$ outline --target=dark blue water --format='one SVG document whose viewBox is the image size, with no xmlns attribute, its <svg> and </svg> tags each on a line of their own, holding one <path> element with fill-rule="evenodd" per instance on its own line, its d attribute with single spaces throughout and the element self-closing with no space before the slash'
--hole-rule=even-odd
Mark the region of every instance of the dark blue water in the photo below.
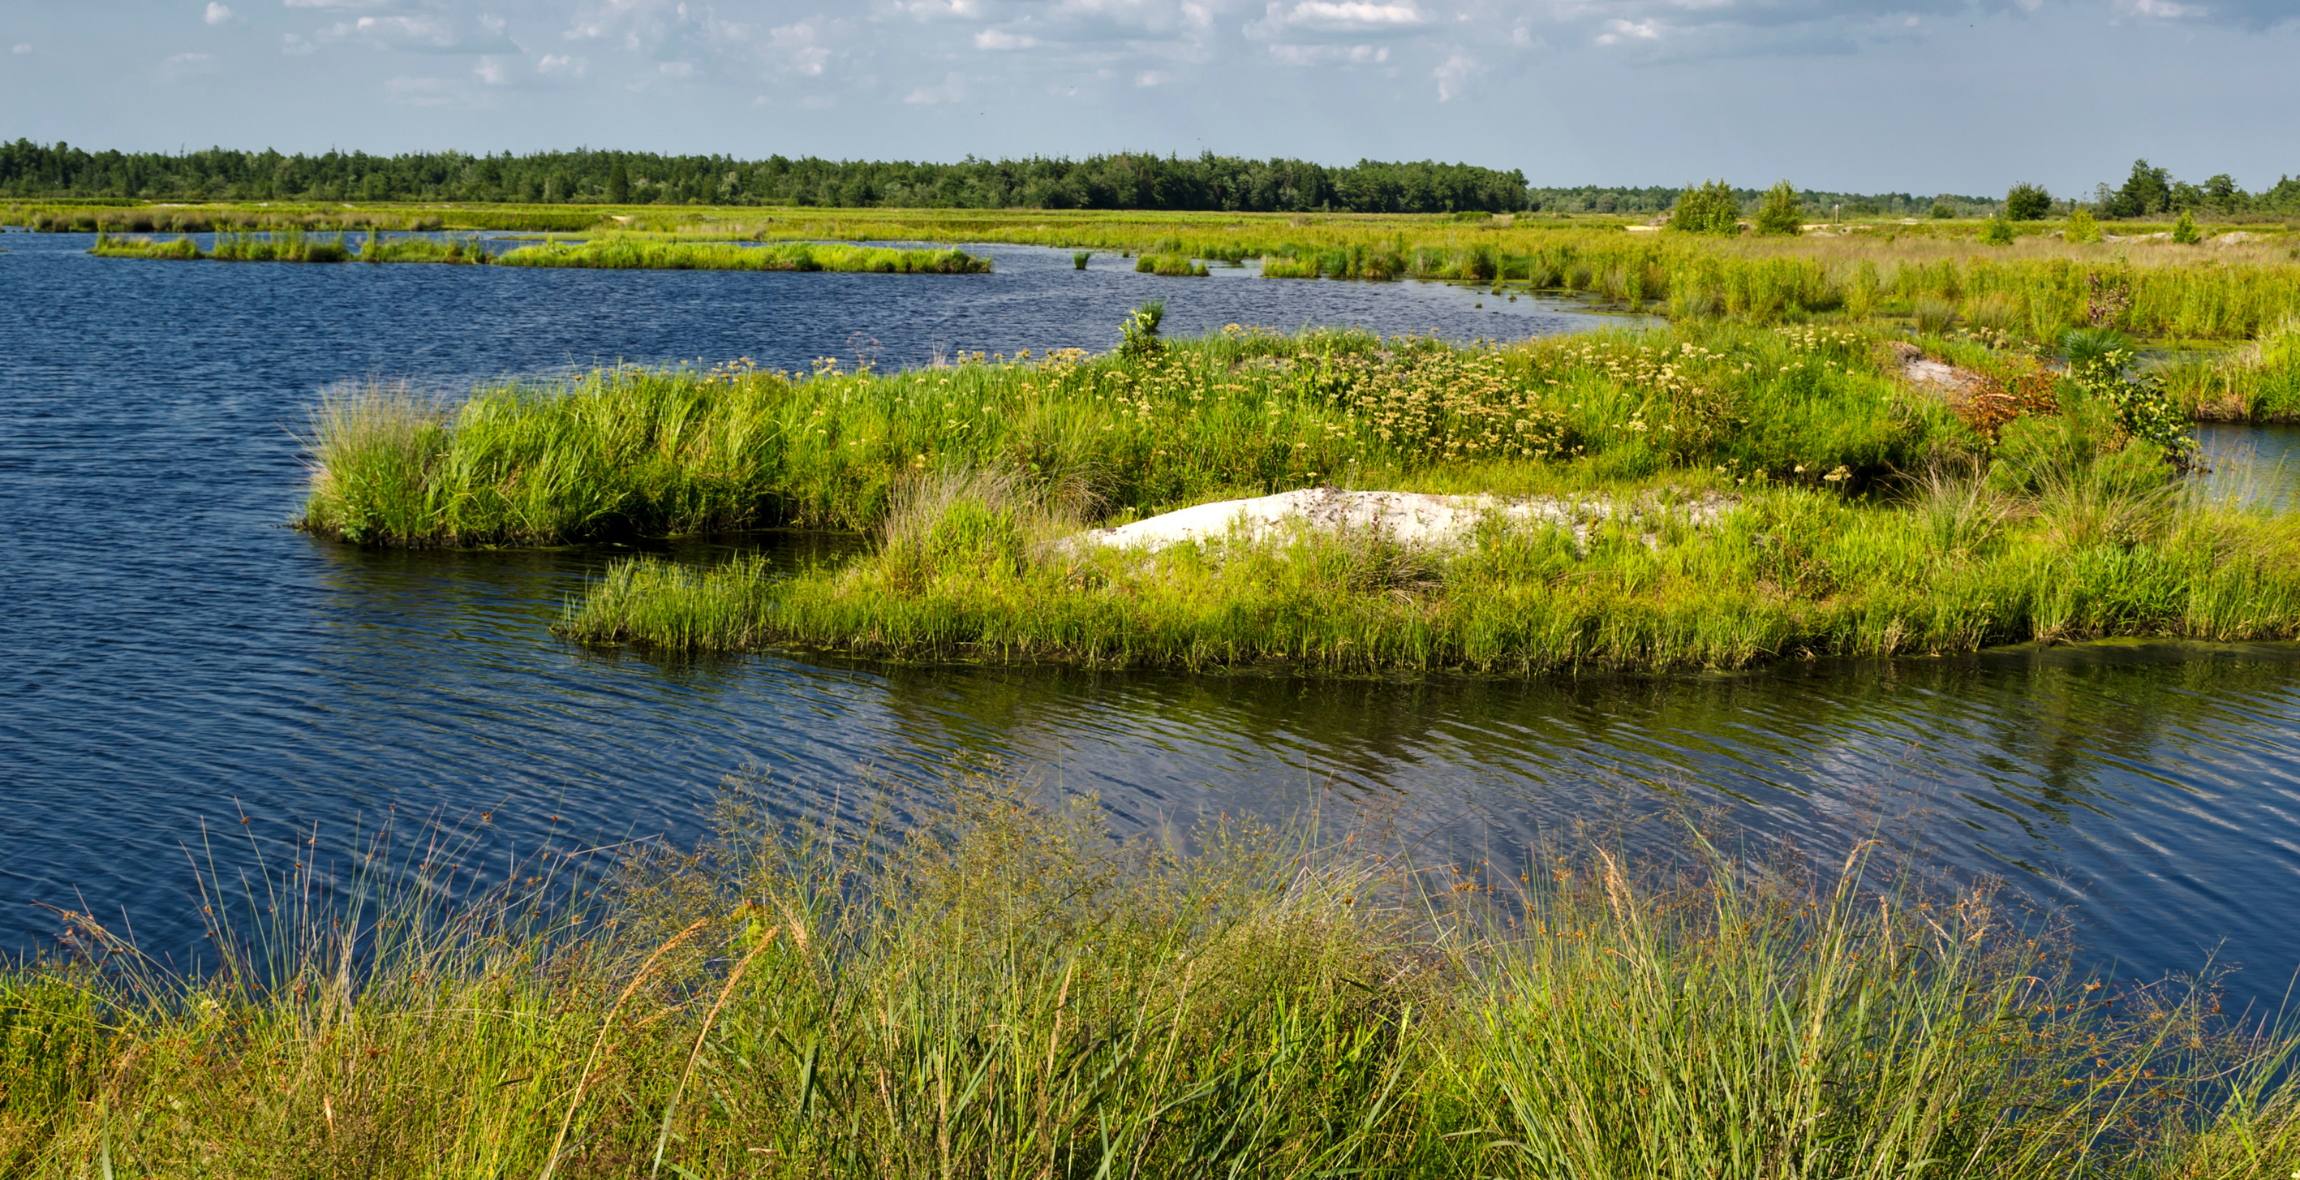
<svg viewBox="0 0 2300 1180">
<path fill-rule="evenodd" d="M 2084 941 L 2131 976 L 2237 961 L 2236 999 L 2279 996 L 2300 946 L 2300 647 L 2121 644 L 1712 676 L 1562 682 L 1330 680 L 827 662 L 777 657 L 681 663 L 559 644 L 545 625 L 612 552 L 367 553 L 286 530 L 304 479 L 293 432 L 325 386 L 376 375 L 452 390 L 486 377 L 609 361 L 750 358 L 789 369 L 875 338 L 884 365 L 950 352 L 1112 346 L 1123 311 L 1151 295 L 1168 297 L 1172 330 L 1333 322 L 1463 337 L 1571 330 L 1593 321 L 1449 287 L 1141 277 L 1106 259 L 1079 275 L 1065 253 L 993 246 L 994 276 L 753 275 L 150 263 L 86 258 L 86 238 L 8 234 L 0 272 L 0 946 L 35 947 L 56 933 L 50 905 L 128 917 L 147 947 L 194 946 L 193 860 L 203 829 L 250 835 L 288 861 L 297 831 L 338 843 L 391 817 L 445 816 L 475 830 L 485 856 L 697 832 L 698 810 L 722 775 L 766 769 L 785 808 L 854 807 L 858 767 L 921 772 L 966 753 L 1038 768 L 1059 788 L 1095 791 L 1122 828 L 1184 827 L 1207 811 L 1383 813 L 1428 834 L 1430 855 L 1507 858 L 1544 833 L 1625 823 L 1632 844 L 1670 841 L 1669 813 L 1687 805 L 1758 844 L 1783 839 L 1824 858 L 1875 832 L 1919 843 L 1948 871 L 2002 874 L 2028 899 L 2068 908 Z M 789 560 L 838 552 L 839 538 L 748 538 Z"/>
</svg>

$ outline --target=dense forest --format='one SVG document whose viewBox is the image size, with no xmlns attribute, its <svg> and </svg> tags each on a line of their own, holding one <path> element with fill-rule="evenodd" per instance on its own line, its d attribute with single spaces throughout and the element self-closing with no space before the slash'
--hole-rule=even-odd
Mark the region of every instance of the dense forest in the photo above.
<svg viewBox="0 0 2300 1180">
<path fill-rule="evenodd" d="M 1656 216 L 1675 204 L 1678 187 L 1529 187 L 1523 173 L 1458 164 L 1363 161 L 1342 168 L 1289 159 L 1255 160 L 1206 154 L 1193 158 L 1136 153 L 940 163 L 845 161 L 775 156 L 762 160 L 589 150 L 490 155 L 444 152 L 384 156 L 336 151 L 313 155 L 209 149 L 175 154 L 102 151 L 19 140 L 0 144 L 0 197 L 100 200 L 280 200 L 762 205 L 1201 211 L 1438 213 L 1533 211 Z M 2089 206 L 2105 217 L 2147 217 L 2173 212 L 2300 214 L 2300 179 L 2284 178 L 2263 193 L 2245 193 L 2226 173 L 2192 185 L 2141 159 L 2121 188 L 2099 185 Z M 1809 214 L 1852 217 L 1981 216 L 1997 213 L 2001 202 L 1988 197 L 1801 191 L 1797 194 Z M 1755 209 L 1762 189 L 1734 189 L 1745 209 Z"/>
<path fill-rule="evenodd" d="M 1284 159 L 1260 161 L 1207 154 L 1194 159 L 1127 153 L 1107 156 L 937 163 L 842 161 L 774 156 L 761 160 L 583 150 L 513 156 L 445 152 L 380 156 L 332 151 L 316 156 L 211 149 L 174 155 L 97 151 L 20 141 L 0 147 L 0 195 L 23 197 L 246 200 L 419 200 L 832 206 L 1125 209 L 1185 211 L 1509 212 L 1527 207 L 1524 175 L 1459 164 L 1362 162 L 1342 168 Z"/>
</svg>

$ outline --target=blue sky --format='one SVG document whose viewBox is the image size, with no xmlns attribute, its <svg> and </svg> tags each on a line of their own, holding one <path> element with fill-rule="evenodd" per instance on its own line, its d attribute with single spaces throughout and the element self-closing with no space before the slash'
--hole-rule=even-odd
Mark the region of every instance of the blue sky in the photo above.
<svg viewBox="0 0 2300 1180">
<path fill-rule="evenodd" d="M 727 0 L 0 0 L 0 137 L 146 150 L 211 145 L 299 150 L 529 150 L 583 146 L 732 154 L 924 159 L 1137 150 L 1350 160 L 1435 158 L 1522 169 L 1535 184 L 1676 184 L 1714 175 L 1754 187 L 1784 176 L 1813 189 L 1993 194 L 2022 179 L 2071 195 L 2122 176 L 2141 155 L 2191 181 L 2224 170 L 2255 191 L 2300 168 L 2300 0 L 1546 0 L 1534 4 L 1466 0 L 878 0 L 856 4 Z"/>
</svg>

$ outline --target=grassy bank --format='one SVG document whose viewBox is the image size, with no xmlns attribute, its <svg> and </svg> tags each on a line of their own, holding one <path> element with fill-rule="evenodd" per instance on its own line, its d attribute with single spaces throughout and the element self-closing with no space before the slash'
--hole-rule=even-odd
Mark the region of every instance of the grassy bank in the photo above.
<svg viewBox="0 0 2300 1180">
<path fill-rule="evenodd" d="M 605 369 L 568 382 L 495 386 L 450 409 L 378 392 L 342 394 L 322 407 L 310 441 L 318 468 L 303 524 L 313 531 L 381 544 L 526 544 L 783 525 L 861 529 L 881 522 L 897 485 L 922 473 L 961 467 L 1015 472 L 1088 505 L 1095 520 L 1126 518 L 1211 499 L 1333 482 L 1405 490 L 1527 492 L 1689 480 L 1701 485 L 1757 479 L 1817 486 L 1840 467 L 1858 484 L 1986 441 L 1938 397 L 1901 384 L 1880 368 L 1874 335 L 1838 330 L 1772 331 L 1709 323 L 1652 334 L 1615 334 L 1466 347 L 1340 331 L 1291 336 L 1240 330 L 1129 353 L 1066 354 L 893 373 L 828 369 L 802 376 L 737 365 L 712 371 Z M 1958 341 L 1933 341 L 1940 352 L 2011 374 L 2032 362 Z"/>
<path fill-rule="evenodd" d="M 580 243 L 548 243 L 515 249 L 496 258 L 499 265 L 608 269 L 738 270 L 961 274 L 990 272 L 992 261 L 957 250 L 900 249 L 813 243 L 795 243 L 753 246 L 637 239 L 609 236 Z"/>
<path fill-rule="evenodd" d="M 2027 475 L 1936 479 L 1911 490 L 1904 501 L 1861 505 L 1829 490 L 1775 489 L 1737 494 L 1726 511 L 1654 497 L 1634 520 L 1588 518 L 1582 529 L 1491 522 L 1472 549 L 1418 550 L 1378 534 L 1320 533 L 1137 552 L 1060 543 L 1078 523 L 980 485 L 944 491 L 913 519 L 899 519 L 877 551 L 839 569 L 817 568 L 774 583 L 741 561 L 703 572 L 647 559 L 620 564 L 567 611 L 560 630 L 579 639 L 696 651 L 786 645 L 897 658 L 1047 660 L 1103 666 L 1233 667 L 1272 663 L 1326 673 L 1456 670 L 1516 675 L 1602 670 L 1735 669 L 1783 658 L 1960 652 L 2005 642 L 2170 635 L 2215 640 L 2300 638 L 2300 519 L 2190 503 L 2153 466 L 2107 461 L 2069 469 L 2047 460 Z"/>
<path fill-rule="evenodd" d="M 2300 240 L 2285 225 L 2223 226 L 2249 239 L 2189 246 L 2167 241 L 2073 242 L 2049 236 L 2053 223 L 2027 223 L 2009 246 L 1984 244 L 1978 222 L 1859 223 L 1805 236 L 1761 238 L 1669 233 L 1629 234 L 1619 218 L 1533 216 L 1183 214 L 1022 211 L 516 207 L 225 207 L 192 209 L 70 207 L 17 211 L 42 227 L 139 233 L 220 229 L 484 228 L 612 233 L 637 253 L 647 241 L 713 248 L 726 242 L 877 241 L 1003 242 L 1167 257 L 1172 269 L 1206 260 L 1261 259 L 1270 277 L 1368 279 L 1424 278 L 1585 293 L 1678 318 L 1722 317 L 1763 324 L 1829 319 L 1911 319 L 1929 305 L 1969 326 L 2047 343 L 2066 328 L 2093 322 L 2103 286 L 2111 293 L 2110 326 L 2150 339 L 2247 341 L 2300 311 Z M 2119 223 L 2126 237 L 2165 227 Z"/>
<path fill-rule="evenodd" d="M 1234 824 L 1202 832 L 1198 854 L 1108 839 L 1091 804 L 1042 809 L 1002 781 L 944 783 L 908 835 L 775 826 L 755 795 L 731 793 L 714 839 L 693 853 L 642 856 L 565 908 L 537 904 L 535 885 L 447 907 L 419 888 L 374 887 L 378 908 L 267 917 L 257 938 L 219 918 L 216 946 L 238 948 L 225 971 L 187 979 L 162 975 L 84 918 L 73 932 L 90 956 L 0 972 L 0 1161 L 15 1176 L 1168 1176 L 1835 1177 L 2282 1179 L 2300 1160 L 2300 1092 L 2272 1081 L 2292 1042 L 2222 1023 L 2208 988 L 2101 984 L 1987 893 L 1929 894 L 1857 853 L 1835 874 L 1781 862 L 1751 872 L 1703 851 L 1640 869 L 1600 844 L 1553 852 L 1522 866 L 1418 866 L 1359 840 Z"/>
<path fill-rule="evenodd" d="M 807 243 L 758 246 L 635 239 L 610 235 L 579 243 L 544 242 L 491 256 L 475 235 L 386 238 L 372 231 L 363 242 L 349 241 L 344 233 L 316 234 L 290 228 L 263 232 L 218 232 L 213 248 L 203 251 L 192 238 L 113 237 L 102 233 L 89 252 L 100 257 L 172 260 L 466 264 L 607 269 L 742 270 L 960 274 L 989 272 L 992 262 L 957 250 L 895 249 Z"/>
</svg>

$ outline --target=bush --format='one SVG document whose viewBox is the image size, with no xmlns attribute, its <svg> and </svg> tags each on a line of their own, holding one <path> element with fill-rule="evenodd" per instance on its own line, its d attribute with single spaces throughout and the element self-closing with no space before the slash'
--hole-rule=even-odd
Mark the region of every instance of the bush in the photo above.
<svg viewBox="0 0 2300 1180">
<path fill-rule="evenodd" d="M 1726 234 L 1737 232 L 1738 226 L 1739 204 L 1730 186 L 1720 179 L 1695 186 L 1690 186 L 1682 192 L 1673 210 L 1669 228 L 1686 232 Z"/>
<path fill-rule="evenodd" d="M 2076 210 L 2070 214 L 2064 236 L 2066 241 L 2073 243 L 2098 243 L 2101 239 L 2101 232 L 2094 216 L 2088 210 Z"/>
<path fill-rule="evenodd" d="M 1956 211 L 1953 205 L 1945 199 L 1936 199 L 1930 210 L 1930 217 L 1937 219 L 1953 219 L 1956 215 Z"/>
<path fill-rule="evenodd" d="M 2043 219 L 2050 213 L 2052 198 L 2042 186 L 2019 182 L 2009 190 L 2004 203 L 2004 217 L 2014 221 L 2031 221 Z"/>
<path fill-rule="evenodd" d="M 2172 231 L 2172 238 L 2176 243 L 2193 245 L 2201 241 L 2201 234 L 2190 212 L 2183 211 Z"/>
<path fill-rule="evenodd" d="M 1778 182 L 1767 191 L 1756 219 L 1757 233 L 1771 235 L 1794 235 L 1799 232 L 1803 219 L 1803 209 L 1794 186 L 1785 179 Z"/>
<path fill-rule="evenodd" d="M 1995 246 L 2004 246 L 2012 244 L 2015 234 L 2011 221 L 2000 215 L 1990 219 L 1985 223 L 1980 236 L 1980 241 L 1984 244 Z"/>
</svg>

